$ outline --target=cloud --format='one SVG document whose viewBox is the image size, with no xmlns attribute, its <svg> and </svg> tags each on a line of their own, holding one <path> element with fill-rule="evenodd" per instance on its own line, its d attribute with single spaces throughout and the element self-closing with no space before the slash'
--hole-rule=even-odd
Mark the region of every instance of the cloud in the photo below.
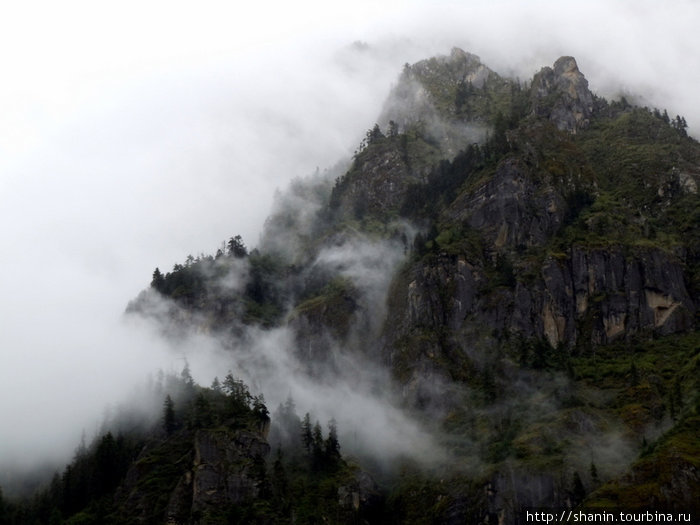
<svg viewBox="0 0 700 525">
<path fill-rule="evenodd" d="M 194 378 L 199 384 L 210 385 L 216 376 L 221 381 L 229 371 L 248 385 L 253 395 L 264 394 L 267 406 L 272 411 L 291 396 L 301 417 L 306 412 L 324 425 L 333 418 L 337 421 L 341 444 L 346 453 L 372 456 L 378 462 L 386 464 L 400 458 L 419 456 L 416 462 L 426 464 L 430 461 L 443 459 L 443 452 L 429 432 L 402 410 L 388 371 L 370 365 L 374 362 L 357 348 L 350 350 L 329 338 L 324 340 L 326 352 L 333 357 L 327 361 L 315 363 L 315 374 L 309 374 L 308 363 L 301 361 L 295 331 L 292 325 L 266 330 L 255 327 L 242 328 L 234 333 L 212 333 L 198 329 L 207 319 L 182 318 L 177 327 L 159 314 L 179 308 L 170 299 L 154 294 L 148 297 L 138 314 L 128 316 L 131 326 L 151 334 L 162 343 L 167 340 L 169 359 L 182 367 L 186 361 Z M 379 286 L 387 286 L 381 279 L 390 275 L 389 262 L 378 263 L 374 256 L 382 250 L 375 244 L 362 245 L 357 241 L 352 244 L 365 254 L 345 268 L 352 278 L 365 267 L 364 275 Z M 150 417 L 156 421 L 160 414 L 162 400 L 151 404 L 156 408 Z M 364 290 L 361 301 L 373 298 L 373 290 Z M 163 330 L 176 333 L 177 337 L 159 338 Z M 136 408 L 141 408 L 144 403 L 143 397 Z M 384 247 L 387 256 L 392 247 Z M 181 330 L 185 324 L 190 330 Z"/>
<path fill-rule="evenodd" d="M 525 79 L 563 54 L 575 56 L 593 91 L 612 97 L 623 90 L 641 94 L 652 105 L 686 116 L 691 134 L 700 131 L 700 108 L 697 104 L 700 11 L 692 1 L 540 2 L 354 2 L 340 5 L 327 2 L 267 3 L 235 8 L 224 2 L 185 3 L 125 1 L 110 7 L 90 2 L 25 2 L 3 7 L 0 16 L 0 57 L 3 68 L 0 101 L 0 239 L 4 251 L 0 267 L 0 356 L 0 463 L 52 455 L 65 457 L 84 427 L 89 431 L 107 404 L 116 402 L 130 385 L 158 367 L 173 368 L 173 356 L 147 331 L 123 325 L 119 318 L 127 302 L 149 283 L 154 266 L 166 270 L 189 253 L 214 252 L 221 241 L 240 232 L 249 246 L 256 244 L 276 188 L 350 154 L 380 114 L 383 101 L 403 64 L 459 46 L 480 56 L 493 70 Z"/>
</svg>

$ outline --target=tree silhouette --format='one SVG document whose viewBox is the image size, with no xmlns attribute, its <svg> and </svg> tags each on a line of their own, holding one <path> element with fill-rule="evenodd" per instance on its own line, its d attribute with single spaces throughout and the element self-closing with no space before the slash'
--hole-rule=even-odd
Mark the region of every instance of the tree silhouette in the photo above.
<svg viewBox="0 0 700 525">
<path fill-rule="evenodd" d="M 165 282 L 165 278 L 157 266 L 154 271 L 152 276 L 151 287 L 155 289 L 160 292 L 164 291 Z"/>
<path fill-rule="evenodd" d="M 235 236 L 230 238 L 227 244 L 228 250 L 228 255 L 229 255 L 235 258 L 243 258 L 247 256 L 248 252 L 246 247 L 240 235 Z"/>
<path fill-rule="evenodd" d="M 329 461 L 333 462 L 337 461 L 340 457 L 340 445 L 338 440 L 337 431 L 337 424 L 335 419 L 331 419 L 328 424 L 329 431 L 328 436 L 325 443 L 325 452 L 326 456 Z"/>
<path fill-rule="evenodd" d="M 172 399 L 169 394 L 167 394 L 164 402 L 163 415 L 163 421 L 164 429 L 167 435 L 171 435 L 175 431 L 176 427 L 176 423 L 174 407 L 174 403 Z"/>
<path fill-rule="evenodd" d="M 313 443 L 312 427 L 311 426 L 310 414 L 307 412 L 304 417 L 302 421 L 301 430 L 301 434 L 302 442 L 307 452 L 311 452 L 311 448 Z"/>
</svg>

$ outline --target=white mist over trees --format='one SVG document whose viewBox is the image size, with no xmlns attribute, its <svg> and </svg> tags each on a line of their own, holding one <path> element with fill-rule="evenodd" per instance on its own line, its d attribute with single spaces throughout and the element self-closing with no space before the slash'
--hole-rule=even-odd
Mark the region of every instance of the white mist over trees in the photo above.
<svg viewBox="0 0 700 525">
<path fill-rule="evenodd" d="M 182 349 L 173 350 L 148 328 L 119 320 L 126 305 L 147 283 L 154 267 L 167 268 L 187 255 L 214 251 L 221 240 L 237 232 L 254 248 L 277 187 L 348 156 L 380 112 L 382 102 L 404 63 L 458 46 L 478 54 L 494 69 L 524 77 L 561 54 L 575 55 L 591 82 L 610 96 L 639 85 L 650 103 L 687 116 L 690 134 L 696 133 L 700 115 L 694 100 L 699 78 L 700 39 L 696 35 L 700 14 L 693 2 L 622 2 L 614 5 L 600 1 L 576 7 L 554 2 L 455 5 L 355 3 L 332 7 L 327 3 L 277 4 L 262 11 L 231 10 L 222 3 L 207 3 L 194 12 L 165 2 L 146 6 L 129 1 L 110 11 L 84 2 L 4 7 L 0 24 L 0 55 L 6 65 L 0 95 L 0 241 L 4 249 L 0 275 L 2 329 L 0 333 L 0 466 L 33 464 L 48 458 L 61 462 L 70 456 L 84 429 L 89 435 L 96 429 L 105 406 L 119 401 L 132 384 L 156 369 L 180 369 Z M 193 362 L 193 373 L 207 382 L 219 364 L 213 357 L 209 365 Z M 211 349 L 204 356 L 217 355 L 217 345 L 204 338 L 196 344 Z M 313 403 L 299 386 L 298 402 Z"/>
</svg>

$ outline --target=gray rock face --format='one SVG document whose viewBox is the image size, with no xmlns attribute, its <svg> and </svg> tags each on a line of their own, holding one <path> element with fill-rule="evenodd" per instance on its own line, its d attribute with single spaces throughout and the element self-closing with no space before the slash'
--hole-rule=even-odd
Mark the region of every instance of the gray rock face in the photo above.
<svg viewBox="0 0 700 525">
<path fill-rule="evenodd" d="M 199 516 L 197 523 L 219 523 L 217 515 L 220 508 L 256 497 L 259 493 L 260 475 L 260 466 L 270 451 L 270 447 L 261 434 L 243 430 L 218 429 L 214 430 L 199 430 L 193 435 L 189 444 L 193 448 L 182 457 L 168 459 L 174 463 L 165 467 L 160 463 L 164 460 L 155 452 L 160 461 L 154 461 L 151 455 L 154 451 L 145 449 L 129 471 L 118 498 L 123 498 L 131 516 L 135 516 L 139 523 L 153 523 L 152 519 L 161 503 L 152 498 L 154 483 L 167 484 L 172 483 L 165 509 L 166 522 L 171 524 L 191 523 L 190 516 Z M 161 450 L 169 445 L 160 445 Z"/>
<path fill-rule="evenodd" d="M 252 471 L 254 461 L 265 457 L 269 454 L 270 446 L 257 435 L 246 431 L 241 431 L 234 434 L 204 430 L 196 432 L 195 441 L 195 452 L 192 487 L 192 508 L 194 512 L 203 511 L 212 506 L 235 503 L 258 496 L 258 481 Z"/>
<path fill-rule="evenodd" d="M 355 476 L 354 479 L 342 485 L 338 489 L 338 499 L 341 506 L 358 512 L 361 508 L 366 508 L 381 499 L 381 494 L 378 486 L 372 477 L 366 471 L 358 471 Z"/>
<path fill-rule="evenodd" d="M 500 165 L 490 181 L 453 204 L 449 213 L 452 220 L 465 221 L 471 227 L 483 233 L 488 242 L 496 248 L 541 245 L 560 228 L 566 209 L 564 198 L 548 183 L 541 180 L 536 182 L 519 164 L 517 160 L 508 160 Z"/>
<path fill-rule="evenodd" d="M 457 345 L 466 349 L 478 343 L 484 345 L 484 334 L 505 333 L 546 339 L 552 345 L 603 344 L 638 333 L 664 335 L 689 330 L 692 326 L 695 307 L 686 289 L 681 262 L 671 255 L 656 248 L 640 248 L 633 253 L 620 247 L 601 249 L 575 247 L 562 259 L 549 258 L 539 269 L 539 275 L 531 282 L 518 281 L 514 287 L 501 286 L 490 290 L 486 273 L 480 265 L 464 256 L 443 256 L 432 262 L 418 264 L 412 269 L 407 286 L 394 292 L 404 296 L 402 313 L 390 322 L 389 344 L 390 360 L 395 362 L 398 357 L 395 342 L 421 328 L 437 333 L 449 326 L 452 339 Z M 423 353 L 429 357 L 436 351 L 435 344 L 425 347 Z"/>
<path fill-rule="evenodd" d="M 523 508 L 546 508 L 571 509 L 573 505 L 571 491 L 564 479 L 559 475 L 554 475 L 550 473 L 530 472 L 513 469 L 507 465 L 503 470 L 496 475 L 493 480 L 486 488 L 488 513 L 498 519 L 498 523 L 519 523 Z"/>
<path fill-rule="evenodd" d="M 371 155 L 358 157 L 355 167 L 347 176 L 346 184 L 339 203 L 339 207 L 342 215 L 348 217 L 359 217 L 367 214 L 380 215 L 386 211 L 398 208 L 402 202 L 405 195 L 408 184 L 419 181 L 420 177 L 409 168 L 406 157 L 402 153 L 397 144 L 386 141 L 378 147 L 382 150 L 376 151 Z"/>
<path fill-rule="evenodd" d="M 505 336 L 545 339 L 552 347 L 605 344 L 634 335 L 663 335 L 691 330 L 696 307 L 686 287 L 682 253 L 674 254 L 652 247 L 596 246 L 574 245 L 567 251 L 536 261 L 521 257 L 520 253 L 529 247 L 544 247 L 562 226 L 569 210 L 563 194 L 570 185 L 550 177 L 535 176 L 530 168 L 517 159 L 508 159 L 500 164 L 488 181 L 459 197 L 445 213 L 451 224 L 463 224 L 481 237 L 486 254 L 466 251 L 461 254 L 441 254 L 414 264 L 394 285 L 385 333 L 385 357 L 406 386 L 406 397 L 419 401 L 424 385 L 450 381 L 450 363 L 462 359 L 453 355 L 457 348 L 478 366 L 494 351 L 498 340 Z M 514 265 L 510 277 L 499 276 L 498 257 L 510 259 Z"/>
<path fill-rule="evenodd" d="M 533 78 L 532 87 L 532 101 L 533 111 L 537 116 L 550 119 L 561 130 L 566 130 L 572 133 L 587 126 L 593 111 L 593 97 L 588 88 L 588 82 L 579 70 L 574 57 L 561 57 L 554 64 L 553 68 L 545 67 Z"/>
<path fill-rule="evenodd" d="M 450 224 L 462 224 L 480 238 L 485 254 L 470 249 L 460 253 L 442 254 L 415 264 L 402 280 L 397 280 L 387 326 L 385 358 L 400 370 L 412 362 L 413 378 L 403 376 L 405 384 L 415 384 L 419 375 L 435 376 L 435 363 L 446 374 L 451 353 L 458 347 L 477 365 L 501 337 L 511 335 L 547 340 L 552 347 L 604 344 L 636 334 L 664 335 L 692 329 L 696 306 L 687 289 L 682 253 L 673 254 L 659 248 L 615 245 L 603 247 L 576 245 L 561 253 L 534 261 L 521 256 L 528 248 L 544 248 L 563 226 L 570 212 L 566 194 L 583 183 L 576 175 L 564 177 L 544 175 L 537 165 L 512 156 L 500 163 L 487 181 L 460 195 L 442 214 Z M 590 95 L 573 59 L 562 57 L 551 71 L 553 89 L 566 89 L 570 101 L 585 101 Z M 506 258 L 512 262 L 511 275 L 499 275 L 498 258 Z"/>
</svg>

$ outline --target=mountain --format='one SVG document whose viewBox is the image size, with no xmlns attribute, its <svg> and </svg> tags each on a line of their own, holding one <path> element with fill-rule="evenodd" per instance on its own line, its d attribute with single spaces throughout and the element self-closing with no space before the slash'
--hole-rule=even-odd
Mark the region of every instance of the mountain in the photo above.
<svg viewBox="0 0 700 525">
<path fill-rule="evenodd" d="M 15 524 L 22 512 L 77 523 L 524 523 L 526 509 L 698 512 L 700 497 L 700 337 L 698 330 L 700 299 L 700 143 L 687 135 L 684 117 L 594 95 L 573 57 L 562 57 L 525 83 L 499 76 L 473 55 L 455 48 L 450 54 L 405 66 L 375 125 L 369 129 L 352 160 L 293 183 L 278 199 L 257 248 L 250 252 L 238 235 L 214 255 L 192 256 L 165 274 L 156 268 L 150 287 L 129 305 L 127 314 L 152 319 L 169 339 L 196 333 L 214 335 L 234 362 L 280 406 L 270 415 L 263 398 L 229 373 L 224 385 L 202 388 L 184 377 L 162 382 L 151 391 L 159 417 L 110 431 L 83 452 L 33 503 L 13 504 L 4 521 Z M 332 405 L 326 438 L 311 414 L 301 419 L 287 393 L 301 384 Z M 74 489 L 73 473 L 83 467 L 84 479 L 102 479 L 108 464 L 110 475 L 91 491 Z M 392 416 L 372 425 L 380 405 Z M 379 449 L 380 433 L 389 432 L 389 446 Z M 400 440 L 411 427 L 422 431 Z M 173 404 L 160 408 L 165 393 Z"/>
</svg>

